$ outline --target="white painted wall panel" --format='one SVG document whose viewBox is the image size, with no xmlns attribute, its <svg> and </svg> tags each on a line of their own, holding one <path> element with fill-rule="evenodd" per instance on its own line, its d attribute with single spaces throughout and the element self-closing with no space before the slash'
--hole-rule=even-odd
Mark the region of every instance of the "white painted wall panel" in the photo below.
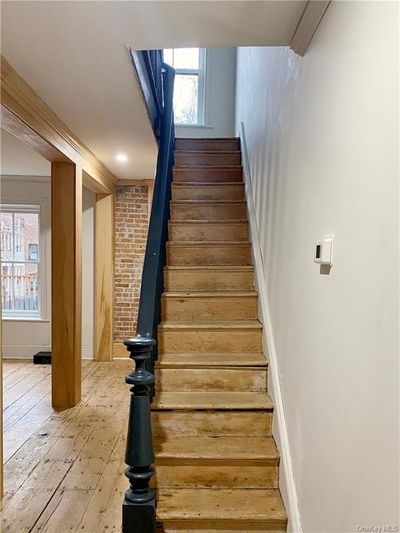
<svg viewBox="0 0 400 533">
<path fill-rule="evenodd" d="M 239 48 L 237 61 L 236 132 L 243 123 L 246 133 L 257 223 L 272 326 L 281 390 L 300 514 L 304 533 L 346 533 L 364 527 L 399 523 L 399 283 L 399 164 L 398 53 L 399 47 L 398 4 L 394 2 L 332 2 L 304 59 L 285 48 Z M 334 265 L 330 275 L 322 275 L 313 260 L 315 241 L 327 233 L 335 233 Z"/>
</svg>

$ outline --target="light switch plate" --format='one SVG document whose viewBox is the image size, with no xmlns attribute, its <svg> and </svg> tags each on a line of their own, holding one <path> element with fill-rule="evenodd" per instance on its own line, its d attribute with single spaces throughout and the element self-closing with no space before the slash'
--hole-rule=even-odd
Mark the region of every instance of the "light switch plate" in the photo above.
<svg viewBox="0 0 400 533">
<path fill-rule="evenodd" d="M 323 265 L 333 266 L 333 243 L 334 237 L 333 233 L 328 235 L 325 235 L 322 239 L 317 241 L 315 247 L 314 262 Z"/>
</svg>

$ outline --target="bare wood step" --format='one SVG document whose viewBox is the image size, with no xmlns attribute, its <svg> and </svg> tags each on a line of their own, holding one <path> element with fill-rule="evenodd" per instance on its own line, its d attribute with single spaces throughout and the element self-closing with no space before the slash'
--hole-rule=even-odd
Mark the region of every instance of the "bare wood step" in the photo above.
<svg viewBox="0 0 400 533">
<path fill-rule="evenodd" d="M 213 167 L 210 166 L 206 167 L 193 166 L 189 167 L 179 167 L 175 166 L 173 170 L 173 179 L 174 183 L 185 182 L 199 183 L 204 182 L 242 182 L 243 176 L 243 170 L 241 166 Z"/>
<path fill-rule="evenodd" d="M 167 488 L 172 489 L 195 488 L 242 489 L 277 488 L 278 484 L 278 466 L 272 465 L 253 465 L 243 462 L 240 466 L 236 465 L 211 465 L 193 464 L 183 465 L 178 463 L 178 466 L 171 464 L 164 465 L 162 458 L 159 462 L 156 458 L 156 474 L 152 487 L 162 489 Z"/>
<path fill-rule="evenodd" d="M 157 368 L 193 368 L 216 367 L 239 367 L 243 366 L 252 367 L 262 367 L 267 366 L 267 361 L 263 353 L 209 353 L 205 354 L 165 353 L 161 353 L 156 364 Z"/>
<path fill-rule="evenodd" d="M 178 166 L 240 166 L 241 162 L 241 155 L 240 151 L 213 151 L 215 152 L 207 151 L 183 151 L 175 150 L 175 164 Z"/>
<path fill-rule="evenodd" d="M 172 410 L 170 409 L 187 411 L 211 409 L 212 410 L 272 410 L 273 406 L 272 402 L 266 392 L 201 392 L 171 392 L 157 392 L 152 405 L 152 410 L 159 410 L 161 409 Z"/>
<path fill-rule="evenodd" d="M 170 205 L 171 211 L 171 221 L 180 220 L 202 220 L 206 221 L 241 220 L 247 220 L 247 214 L 246 203 L 243 201 L 215 201 L 211 202 L 198 200 L 194 201 L 186 200 L 180 200 L 176 201 L 172 201 Z"/>
<path fill-rule="evenodd" d="M 164 278 L 165 288 L 167 291 L 192 290 L 200 291 L 217 290 L 250 290 L 254 288 L 254 268 L 250 266 L 168 266 L 164 270 Z"/>
<path fill-rule="evenodd" d="M 230 528 L 237 531 L 239 526 L 243 529 L 274 531 L 280 530 L 285 531 L 287 523 L 287 517 L 279 491 L 275 489 L 235 489 L 231 490 L 215 489 L 193 489 L 171 490 L 165 489 L 158 492 L 157 518 L 163 523 L 164 528 L 179 528 L 185 526 L 189 529 L 203 529 L 208 528 L 212 531 L 225 530 Z"/>
<path fill-rule="evenodd" d="M 228 436 L 184 436 L 178 437 L 174 435 L 169 438 L 165 436 L 156 437 L 154 441 L 156 470 L 155 486 L 159 488 L 223 488 L 227 489 L 238 488 L 278 488 L 278 474 L 279 456 L 273 437 L 259 436 Z"/>
<path fill-rule="evenodd" d="M 152 423 L 153 435 L 156 437 L 165 437 L 170 432 L 178 438 L 182 436 L 208 436 L 212 437 L 221 436 L 233 436 L 237 437 L 260 436 L 271 436 L 271 428 L 272 414 L 268 411 L 242 411 L 152 411 Z"/>
<path fill-rule="evenodd" d="M 177 352 L 184 353 L 229 353 L 249 353 L 253 352 L 260 353 L 262 350 L 261 325 L 257 320 L 223 321 L 212 320 L 214 321 L 170 321 L 161 323 L 159 327 L 159 348 L 160 352 L 169 353 Z"/>
<path fill-rule="evenodd" d="M 166 246 L 167 254 L 167 266 L 188 265 L 200 265 L 204 266 L 209 265 L 251 265 L 251 252 L 249 243 L 240 241 L 223 242 L 194 242 L 186 241 L 182 242 L 174 241 L 169 241 Z"/>
<path fill-rule="evenodd" d="M 228 182 L 226 183 L 206 183 L 202 184 L 178 183 L 173 184 L 172 189 L 172 200 L 244 200 L 244 184 L 242 183 Z"/>
<path fill-rule="evenodd" d="M 248 231 L 248 224 L 247 220 L 243 221 L 222 221 L 217 222 L 199 221 L 190 221 L 175 221 L 169 223 L 169 239 L 172 241 L 248 241 L 249 236 Z"/>
<path fill-rule="evenodd" d="M 240 138 L 177 138 L 175 141 L 175 148 L 180 151 L 184 150 L 195 151 L 236 151 L 240 150 Z"/>
<path fill-rule="evenodd" d="M 161 393 L 166 392 L 205 392 L 242 391 L 253 392 L 266 391 L 267 387 L 267 372 L 265 368 L 249 368 L 243 367 L 239 369 L 213 369 L 208 368 L 204 369 L 159 369 L 156 375 L 156 390 Z"/>
<path fill-rule="evenodd" d="M 227 292 L 223 293 L 215 292 L 168 292 L 163 294 L 161 299 L 162 311 L 162 315 L 165 320 L 205 320 L 210 319 L 225 320 L 257 319 L 258 315 L 257 303 L 258 297 L 256 291 L 246 292 Z"/>
<path fill-rule="evenodd" d="M 172 435 L 169 437 L 160 437 L 155 439 L 154 447 L 157 463 L 165 465 L 170 464 L 201 465 L 240 465 L 244 463 L 248 465 L 264 465 L 275 466 L 279 464 L 279 456 L 273 437 L 252 436 L 247 438 L 230 436 L 226 437 L 198 436 L 176 437 Z"/>
</svg>

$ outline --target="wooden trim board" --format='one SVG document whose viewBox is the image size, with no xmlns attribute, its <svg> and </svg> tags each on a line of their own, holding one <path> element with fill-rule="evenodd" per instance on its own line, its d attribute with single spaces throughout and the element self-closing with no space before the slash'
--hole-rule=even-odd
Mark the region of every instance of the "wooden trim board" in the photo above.
<svg viewBox="0 0 400 533">
<path fill-rule="evenodd" d="M 95 272 L 94 297 L 94 336 L 95 360 L 100 361 L 111 361 L 113 356 L 113 328 L 114 290 L 114 210 L 115 194 L 97 194 L 95 208 L 95 234 L 94 257 Z"/>
<path fill-rule="evenodd" d="M 241 121 L 240 133 L 243 163 L 243 174 L 245 185 L 250 234 L 251 238 L 252 250 L 256 287 L 259 297 L 259 315 L 264 327 L 262 331 L 264 350 L 268 355 L 268 370 L 269 384 L 268 389 L 274 402 L 274 414 L 275 422 L 273 434 L 281 454 L 281 462 L 280 467 L 282 475 L 279 476 L 282 494 L 288 514 L 290 525 L 289 530 L 298 533 L 302 533 L 301 523 L 298 502 L 297 491 L 295 483 L 283 401 L 283 397 L 280 382 L 278 363 L 268 301 L 267 289 L 264 274 L 263 262 L 257 224 L 255 204 L 244 123 Z"/>
<path fill-rule="evenodd" d="M 307 2 L 305 9 L 290 43 L 290 48 L 295 51 L 298 55 L 303 56 L 307 49 L 331 1 L 312 0 Z"/>
<path fill-rule="evenodd" d="M 51 162 L 65 162 L 69 160 L 81 167 L 85 174 L 85 185 L 95 192 L 112 193 L 112 185 L 116 182 L 116 178 L 107 168 L 68 128 L 62 120 L 57 116 L 28 84 L 1 55 L 1 94 L 2 116 L 2 127 L 11 133 Z"/>
<path fill-rule="evenodd" d="M 81 400 L 81 370 L 82 286 L 82 170 L 73 163 L 52 163 L 51 206 L 52 230 L 51 242 L 52 266 L 51 278 L 52 282 L 52 319 L 51 323 L 52 341 L 52 403 L 55 408 L 63 409 L 75 406 Z"/>
</svg>

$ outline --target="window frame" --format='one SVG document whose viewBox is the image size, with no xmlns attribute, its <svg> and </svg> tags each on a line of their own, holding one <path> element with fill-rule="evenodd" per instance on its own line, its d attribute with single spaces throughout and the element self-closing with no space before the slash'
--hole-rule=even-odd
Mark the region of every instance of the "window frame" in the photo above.
<svg viewBox="0 0 400 533">
<path fill-rule="evenodd" d="M 12 234 L 14 243 L 15 229 L 15 213 L 38 214 L 38 260 L 23 261 L 19 260 L 1 261 L 1 264 L 11 264 L 14 272 L 14 265 L 19 264 L 24 265 L 29 264 L 33 264 L 37 265 L 37 288 L 38 310 L 6 310 L 2 308 L 2 319 L 11 320 L 40 320 L 42 316 L 43 290 L 44 286 L 43 281 L 43 269 L 42 224 L 42 209 L 41 202 L 27 203 L 4 202 L 0 204 L 0 213 L 9 213 L 13 215 L 13 229 Z"/>
<path fill-rule="evenodd" d="M 205 116 L 206 76 L 207 48 L 198 48 L 199 52 L 199 66 L 197 69 L 189 68 L 180 68 L 174 67 L 176 76 L 181 75 L 198 75 L 198 86 L 197 109 L 197 121 L 193 123 L 174 122 L 178 126 L 192 127 L 195 126 L 201 126 L 205 125 Z M 173 52 L 176 49 L 172 48 Z"/>
</svg>

